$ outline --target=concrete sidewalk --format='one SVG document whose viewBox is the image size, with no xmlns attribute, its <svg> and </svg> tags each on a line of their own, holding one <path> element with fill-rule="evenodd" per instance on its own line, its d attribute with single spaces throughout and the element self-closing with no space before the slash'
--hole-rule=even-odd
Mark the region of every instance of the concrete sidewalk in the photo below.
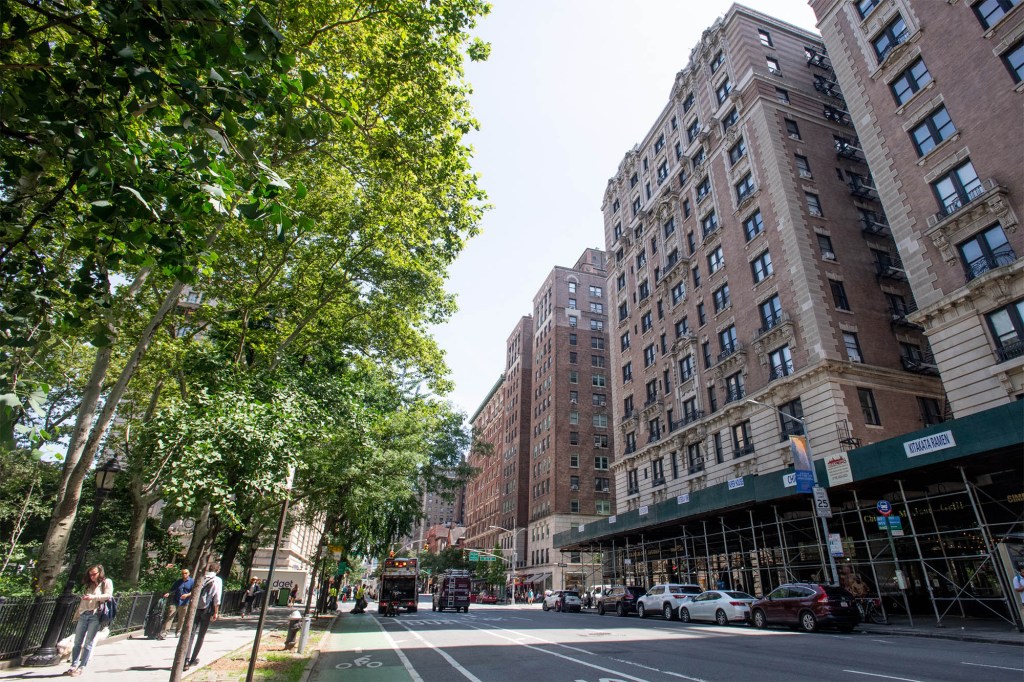
<svg viewBox="0 0 1024 682">
<path fill-rule="evenodd" d="M 162 641 L 145 639 L 140 629 L 128 636 L 113 637 L 94 647 L 91 659 L 82 678 L 92 677 L 137 682 L 163 682 L 168 680 L 178 640 L 172 635 Z M 247 644 L 252 644 L 257 624 L 257 616 L 242 619 L 238 616 L 224 616 L 210 626 L 199 655 L 199 665 L 184 673 L 187 678 L 220 658 Z M 16 667 L 0 671 L 0 680 L 61 678 L 70 665 L 66 660 L 59 665 L 42 668 Z M 296 607 L 272 607 L 268 610 L 263 632 L 265 637 L 268 631 L 286 629 L 289 615 Z"/>
</svg>

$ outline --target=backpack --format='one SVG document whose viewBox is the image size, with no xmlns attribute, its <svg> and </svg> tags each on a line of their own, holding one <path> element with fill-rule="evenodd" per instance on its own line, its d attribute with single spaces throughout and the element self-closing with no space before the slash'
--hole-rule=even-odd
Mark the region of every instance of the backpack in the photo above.
<svg viewBox="0 0 1024 682">
<path fill-rule="evenodd" d="M 111 598 L 101 604 L 98 610 L 98 614 L 101 628 L 109 626 L 117 615 L 118 599 L 112 595 Z"/>
</svg>

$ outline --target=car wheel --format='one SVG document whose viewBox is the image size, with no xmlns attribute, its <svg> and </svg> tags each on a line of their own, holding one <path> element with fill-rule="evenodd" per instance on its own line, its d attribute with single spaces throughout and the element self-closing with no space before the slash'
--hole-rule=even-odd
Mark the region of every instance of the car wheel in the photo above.
<svg viewBox="0 0 1024 682">
<path fill-rule="evenodd" d="M 642 604 L 638 604 L 637 608 L 638 616 L 642 619 L 646 617 L 646 610 L 643 604 L 641 603 Z"/>
<path fill-rule="evenodd" d="M 616 613 L 619 617 L 623 617 L 627 615 L 627 613 L 623 603 L 619 602 L 616 607 Z"/>
<path fill-rule="evenodd" d="M 437 610 L 437 606 L 436 604 L 432 604 L 432 611 L 436 612 Z"/>
<path fill-rule="evenodd" d="M 550 609 L 545 601 L 542 606 L 542 611 L 546 612 Z"/>
<path fill-rule="evenodd" d="M 813 613 L 809 611 L 803 611 L 800 616 L 800 625 L 803 630 L 807 632 L 814 632 L 818 628 L 817 620 Z"/>
<path fill-rule="evenodd" d="M 728 625 L 729 621 L 727 615 L 724 610 L 718 609 L 715 615 L 716 623 L 723 626 Z"/>
<path fill-rule="evenodd" d="M 763 629 L 767 627 L 768 623 L 765 615 L 763 611 L 758 609 L 753 612 L 752 619 L 753 623 L 756 628 Z"/>
<path fill-rule="evenodd" d="M 671 604 L 665 604 L 663 607 L 663 616 L 666 621 L 673 620 L 675 615 L 672 608 Z"/>
<path fill-rule="evenodd" d="M 687 623 L 691 622 L 691 618 L 690 613 L 687 608 L 681 607 L 679 611 L 679 617 L 682 622 Z"/>
</svg>

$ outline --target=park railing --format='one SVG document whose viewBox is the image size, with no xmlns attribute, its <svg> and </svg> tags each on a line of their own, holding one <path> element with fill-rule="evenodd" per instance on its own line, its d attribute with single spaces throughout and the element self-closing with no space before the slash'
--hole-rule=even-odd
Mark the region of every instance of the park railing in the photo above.
<svg viewBox="0 0 1024 682">
<path fill-rule="evenodd" d="M 7 598 L 0 603 L 0 661 L 30 655 L 41 645 L 54 611 L 57 600 L 56 596 L 20 597 Z M 117 593 L 118 605 L 117 614 L 109 628 L 111 637 L 144 628 L 147 616 L 162 596 L 162 593 L 147 592 L 143 593 Z M 243 593 L 242 589 L 223 592 L 220 611 L 224 615 L 235 615 L 241 611 Z M 76 595 L 75 609 L 71 611 L 72 617 L 61 626 L 61 640 L 74 632 L 78 598 Z"/>
</svg>

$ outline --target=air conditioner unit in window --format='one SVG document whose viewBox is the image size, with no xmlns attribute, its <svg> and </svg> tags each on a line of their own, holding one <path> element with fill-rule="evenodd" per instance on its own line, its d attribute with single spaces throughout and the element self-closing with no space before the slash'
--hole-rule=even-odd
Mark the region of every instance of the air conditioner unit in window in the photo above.
<svg viewBox="0 0 1024 682">
<path fill-rule="evenodd" d="M 822 254 L 823 259 L 831 261 L 837 261 L 837 258 L 834 252 L 830 251 L 823 251 Z"/>
</svg>

